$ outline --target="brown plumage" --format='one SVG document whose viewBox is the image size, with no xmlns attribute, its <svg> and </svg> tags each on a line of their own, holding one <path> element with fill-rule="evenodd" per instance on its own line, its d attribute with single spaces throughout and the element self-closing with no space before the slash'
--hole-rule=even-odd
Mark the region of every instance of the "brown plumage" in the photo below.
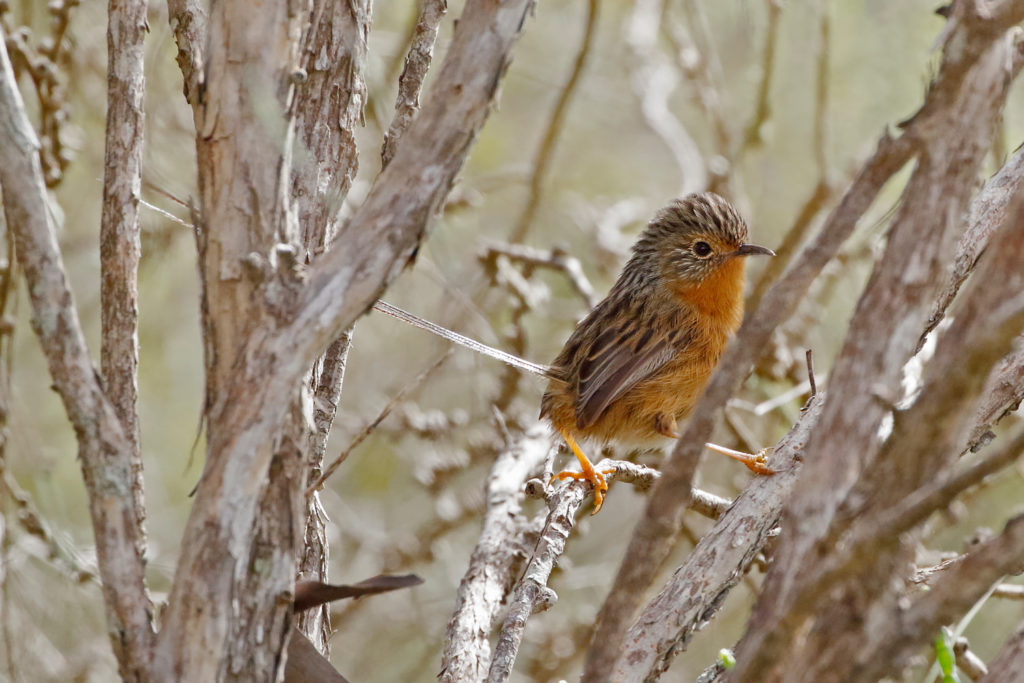
<svg viewBox="0 0 1024 683">
<path fill-rule="evenodd" d="M 728 341 L 742 322 L 746 256 L 756 254 L 774 255 L 771 250 L 746 243 L 748 236 L 745 222 L 728 202 L 711 192 L 676 199 L 657 213 L 634 245 L 632 255 L 609 294 L 576 327 L 551 367 L 552 378 L 541 402 L 541 413 L 561 434 L 580 462 L 583 472 L 561 472 L 556 478 L 586 478 L 595 486 L 595 513 L 599 510 L 608 487 L 602 475 L 596 472 L 575 441 L 584 437 L 598 441 L 646 442 L 661 437 L 678 438 L 677 422 L 689 413 L 712 373 Z"/>
</svg>

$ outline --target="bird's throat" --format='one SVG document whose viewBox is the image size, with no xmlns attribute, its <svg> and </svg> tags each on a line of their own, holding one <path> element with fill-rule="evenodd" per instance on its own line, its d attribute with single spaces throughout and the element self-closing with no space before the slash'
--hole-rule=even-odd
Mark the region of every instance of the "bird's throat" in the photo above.
<svg viewBox="0 0 1024 683">
<path fill-rule="evenodd" d="M 742 321 L 744 301 L 745 279 L 745 261 L 739 257 L 726 262 L 698 283 L 679 283 L 672 287 L 674 294 L 685 304 L 695 309 L 710 322 L 723 324 L 731 332 L 738 328 Z"/>
</svg>

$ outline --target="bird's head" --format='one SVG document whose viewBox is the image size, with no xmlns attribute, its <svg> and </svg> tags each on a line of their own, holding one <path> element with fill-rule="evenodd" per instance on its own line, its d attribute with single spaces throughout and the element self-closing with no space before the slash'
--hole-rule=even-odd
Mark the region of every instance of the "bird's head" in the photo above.
<svg viewBox="0 0 1024 683">
<path fill-rule="evenodd" d="M 748 233 L 744 220 L 728 202 L 716 194 L 708 192 L 688 196 L 674 200 L 656 214 L 634 247 L 634 257 L 631 264 L 634 268 L 646 270 L 646 275 L 675 288 L 689 288 L 727 276 L 737 278 L 742 282 L 744 257 L 751 255 L 775 255 L 770 249 L 747 243 Z"/>
</svg>

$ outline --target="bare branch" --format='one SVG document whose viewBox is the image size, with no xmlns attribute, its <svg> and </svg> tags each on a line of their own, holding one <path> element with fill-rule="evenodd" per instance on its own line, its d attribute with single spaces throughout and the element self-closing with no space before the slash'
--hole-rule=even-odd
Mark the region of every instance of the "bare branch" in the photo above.
<svg viewBox="0 0 1024 683">
<path fill-rule="evenodd" d="M 294 73 L 295 93 L 292 108 L 298 141 L 291 177 L 292 194 L 298 214 L 301 247 L 309 254 L 319 254 L 326 250 L 336 235 L 338 214 L 358 171 L 357 128 L 362 125 L 367 93 L 365 78 L 368 36 L 371 17 L 368 0 L 341 3 L 328 0 L 316 0 L 310 9 L 310 22 L 302 49 L 302 71 Z"/>
<path fill-rule="evenodd" d="M 768 11 L 768 24 L 766 29 L 761 68 L 760 80 L 757 92 L 755 112 L 750 122 L 746 128 L 740 149 L 736 152 L 735 156 L 738 160 L 749 150 L 760 146 L 764 143 L 763 130 L 770 120 L 771 116 L 770 97 L 774 72 L 775 54 L 778 35 L 779 20 L 782 8 L 781 0 L 768 0 L 766 3 Z"/>
<path fill-rule="evenodd" d="M 673 68 L 656 49 L 656 44 L 664 0 L 641 0 L 636 4 L 627 26 L 627 39 L 635 65 L 632 70 L 631 83 L 640 103 L 645 123 L 665 144 L 675 161 L 681 175 L 679 195 L 702 190 L 707 185 L 708 173 L 698 147 L 682 123 L 671 111 L 668 105 L 668 99 L 675 87 L 677 78 Z"/>
<path fill-rule="evenodd" d="M 815 187 L 798 212 L 797 216 L 778 247 L 774 249 L 776 256 L 769 260 L 757 281 L 747 303 L 750 310 L 756 310 L 772 283 L 776 281 L 793 259 L 810 230 L 816 216 L 834 199 L 839 189 L 822 178 Z"/>
<path fill-rule="evenodd" d="M 927 319 L 924 305 L 938 293 L 935 283 L 951 256 L 968 205 L 969 193 L 987 148 L 992 124 L 1001 108 L 1009 82 L 1006 70 L 1012 43 L 1005 30 L 992 35 L 986 30 L 976 30 L 952 20 L 953 32 L 947 36 L 945 60 L 922 108 L 906 126 L 906 135 L 928 148 L 928 154 L 920 156 L 890 233 L 886 252 L 876 267 L 855 312 L 843 350 L 830 377 L 830 395 L 843 397 L 830 402 L 807 446 L 808 467 L 787 508 L 787 522 L 776 560 L 748 631 L 737 653 L 738 667 L 728 675 L 738 678 L 754 670 L 765 676 L 781 675 L 774 666 L 788 670 L 803 663 L 818 670 L 843 650 L 830 643 L 829 657 L 817 657 L 811 665 L 805 657 L 796 657 L 777 641 L 793 634 L 771 624 L 792 605 L 796 574 L 806 576 L 810 554 L 829 528 L 841 503 L 878 453 L 877 429 L 890 407 L 875 395 L 896 397 L 901 368 L 911 354 Z M 886 344 L 878 344 L 878 322 L 900 321 L 886 337 Z M 853 620 L 855 609 L 844 614 Z M 809 647 L 800 653 L 811 657 Z M 873 386 L 874 394 L 862 390 Z"/>
<path fill-rule="evenodd" d="M 342 3 L 318 0 L 310 4 L 301 57 L 302 68 L 292 74 L 297 86 L 291 106 L 298 138 L 298 149 L 291 172 L 291 187 L 299 222 L 300 246 L 307 258 L 326 250 L 336 234 L 339 211 L 358 170 L 357 129 L 362 123 L 367 94 L 365 75 L 370 15 L 369 1 Z M 310 440 L 307 481 L 320 477 L 329 433 L 337 412 L 352 334 L 349 329 L 336 338 L 313 367 L 309 385 L 313 395 L 313 431 L 307 419 L 291 422 L 297 431 L 292 440 Z M 306 497 L 304 541 L 297 576 L 309 579 L 327 580 L 327 549 L 326 516 L 317 494 Z M 328 607 L 299 613 L 296 626 L 325 654 L 330 634 Z M 281 541 L 268 539 L 271 544 Z"/>
<path fill-rule="evenodd" d="M 977 451 L 994 437 L 991 428 L 1005 416 L 1016 410 L 1024 398 L 1024 344 L 1024 340 L 1018 340 L 1019 347 L 1005 358 L 993 372 L 989 378 L 987 388 L 976 410 L 974 426 L 968 438 L 967 448 L 972 451 Z"/>
<path fill-rule="evenodd" d="M 426 75 L 431 63 L 439 25 L 447 10 L 447 0 L 421 0 L 420 12 L 413 29 L 412 37 L 402 73 L 399 78 L 398 92 L 393 120 L 385 136 L 382 151 L 382 166 L 387 166 L 393 157 L 400 138 L 412 121 L 419 106 L 419 97 Z"/>
<path fill-rule="evenodd" d="M 522 211 L 509 239 L 512 244 L 521 243 L 526 239 L 541 201 L 543 188 L 547 178 L 547 173 L 570 105 L 580 81 L 593 44 L 596 31 L 600 0 L 588 0 L 583 34 L 569 78 L 561 90 L 557 101 L 536 152 L 529 184 L 529 192 Z"/>
<path fill-rule="evenodd" d="M 865 164 L 814 242 L 806 248 L 792 269 L 768 292 L 763 303 L 745 323 L 726 351 L 703 397 L 691 415 L 685 432 L 663 467 L 663 476 L 652 493 L 643 517 L 636 528 L 612 589 L 599 615 L 597 631 L 587 657 L 584 680 L 603 680 L 613 663 L 613 658 L 643 594 L 670 548 L 688 496 L 679 495 L 679 491 L 689 491 L 702 446 L 710 436 L 716 415 L 739 383 L 777 325 L 790 315 L 816 276 L 837 251 L 887 180 L 911 158 L 915 148 L 908 139 L 885 136 L 880 141 L 876 152 Z"/>
<path fill-rule="evenodd" d="M 557 484 L 547 492 L 548 511 L 539 539 L 524 573 L 509 600 L 509 608 L 500 633 L 487 679 L 488 683 L 500 683 L 509 679 L 527 621 L 532 614 L 550 608 L 558 598 L 554 592 L 546 585 L 555 562 L 563 553 L 567 539 L 575 523 L 576 513 L 589 492 L 589 483 L 583 480 L 570 480 L 565 484 Z M 621 479 L 654 478 L 654 471 L 646 475 L 636 464 L 604 459 L 595 466 L 610 481 Z"/>
<path fill-rule="evenodd" d="M 770 465 L 778 473 L 773 476 L 756 478 L 743 491 L 710 532 L 704 535 L 664 588 L 646 607 L 627 632 L 622 650 L 617 653 L 610 679 L 615 680 L 651 680 L 667 669 L 673 657 L 684 650 L 693 633 L 709 621 L 733 586 L 741 579 L 748 565 L 764 545 L 769 533 L 777 524 L 783 508 L 799 474 L 803 446 L 821 414 L 825 395 L 819 395 L 808 403 L 799 421 L 774 449 Z"/>
<path fill-rule="evenodd" d="M 488 245 L 482 258 L 487 261 L 491 260 L 497 255 L 503 255 L 514 261 L 518 261 L 529 265 L 552 269 L 564 273 L 573 289 L 579 294 L 589 308 L 593 308 L 598 302 L 593 287 L 587 278 L 578 259 L 570 255 L 562 249 L 556 247 L 548 251 L 544 251 L 527 246 L 514 244 L 494 244 Z"/>
<path fill-rule="evenodd" d="M 849 672 L 850 680 L 876 680 L 887 672 L 899 670 L 902 663 L 919 647 L 921 642 L 933 636 L 941 626 L 954 620 L 980 598 L 1002 575 L 1018 570 L 1024 562 L 1024 514 L 1010 520 L 999 535 L 967 554 L 963 559 L 941 574 L 928 591 L 917 596 L 907 609 L 901 611 L 900 619 L 880 625 L 879 632 L 871 635 L 882 645 L 872 658 L 858 660 L 858 665 Z"/>
<path fill-rule="evenodd" d="M 1024 622 L 1022 622 L 1008 639 L 994 659 L 989 663 L 987 676 L 981 679 L 982 683 L 1020 683 L 1022 674 L 1021 663 L 1024 659 Z"/>
<path fill-rule="evenodd" d="M 960 238 L 952 270 L 929 316 L 927 325 L 918 343 L 918 351 L 923 345 L 926 338 L 945 316 L 945 312 L 953 301 L 964 282 L 973 270 L 980 256 L 986 247 L 993 232 L 1002 222 L 1011 199 L 1024 182 L 1024 145 L 1015 153 L 986 184 L 984 188 L 972 201 L 967 227 Z"/>
<path fill-rule="evenodd" d="M 205 45 L 207 26 L 207 16 L 200 0 L 167 0 L 169 23 L 177 45 L 177 53 L 176 60 L 183 76 L 183 93 L 187 102 L 193 106 L 197 106 L 204 84 L 203 79 L 204 64 L 202 51 Z"/>
<path fill-rule="evenodd" d="M 474 681 L 483 680 L 490 665 L 490 631 L 502 604 L 519 572 L 539 528 L 522 515 L 523 487 L 525 480 L 540 468 L 552 446 L 550 430 L 544 425 L 538 424 L 517 441 L 507 445 L 492 466 L 487 483 L 487 510 L 484 517 L 483 528 L 457 592 L 455 610 L 447 626 L 440 678 L 444 682 Z"/>
<path fill-rule="evenodd" d="M 365 312 L 410 261 L 426 234 L 427 223 L 447 194 L 475 136 L 485 120 L 531 4 L 529 0 L 501 4 L 492 0 L 474 0 L 468 4 L 457 26 L 448 54 L 422 110 L 407 130 L 391 164 L 383 172 L 330 251 L 314 260 L 301 284 L 283 274 L 285 286 L 276 290 L 287 305 L 273 308 L 274 324 L 240 340 L 218 329 L 237 344 L 219 354 L 220 364 L 209 376 L 217 399 L 211 425 L 207 464 L 188 523 L 171 596 L 171 609 L 160 637 L 160 655 L 180 665 L 185 678 L 210 679 L 225 662 L 220 655 L 234 612 L 230 602 L 234 577 L 246 573 L 257 500 L 271 460 L 272 435 L 282 423 L 287 406 L 305 373 L 326 346 Z M 287 236 L 283 219 L 274 219 L 288 203 L 274 192 L 276 179 L 263 167 L 252 167 L 245 179 L 259 187 L 268 186 L 266 197 L 252 192 L 246 198 L 270 205 L 250 208 L 244 215 L 225 214 L 224 225 L 251 226 L 258 236 L 275 225 Z M 253 165 L 266 164 L 256 150 L 267 150 L 277 143 L 266 139 L 267 122 L 244 121 L 231 138 L 212 136 L 209 144 L 249 144 L 245 158 Z M 238 308 L 256 299 L 232 299 L 229 284 L 244 292 L 243 280 L 226 280 L 236 262 L 221 263 L 207 251 L 208 286 L 220 278 L 220 306 L 234 300 L 233 319 L 245 320 Z M 237 32 L 255 17 L 246 3 L 232 5 L 240 16 L 212 23 Z M 259 600 L 275 600 L 285 577 L 279 576 L 276 583 L 262 583 Z M 201 190 L 210 197 L 228 200 L 227 188 L 205 187 L 201 168 Z M 238 135 L 239 128 L 265 134 L 259 142 Z M 283 281 L 272 277 L 263 292 L 270 296 Z M 218 243 L 222 259 L 238 245 Z M 216 125 L 231 125 L 222 108 Z M 220 96 L 242 95 L 235 85 Z M 250 96 L 274 82 L 265 78 Z M 214 502 L 232 500 L 228 509 Z M 230 204 L 217 209 L 236 210 Z"/>
<path fill-rule="evenodd" d="M 954 651 L 956 658 L 956 666 L 968 676 L 973 682 L 982 679 L 987 673 L 987 668 L 981 658 L 975 653 L 970 648 L 968 640 L 964 636 L 956 639 L 954 646 Z"/>
<path fill-rule="evenodd" d="M 122 428 L 116 412 L 107 399 L 92 365 L 64 271 L 39 162 L 39 143 L 27 117 L 5 48 L 0 44 L 0 181 L 7 224 L 14 237 L 18 258 L 26 278 L 32 311 L 32 324 L 49 365 L 50 373 L 78 438 L 80 460 L 87 489 L 112 643 L 124 680 L 140 680 L 146 677 L 153 639 L 150 604 L 145 589 L 144 562 L 140 552 L 145 540 L 131 495 L 133 478 L 130 465 L 133 449 Z"/>
<path fill-rule="evenodd" d="M 100 229 L 101 303 L 101 368 L 104 388 L 119 417 L 124 431 L 131 444 L 132 495 L 140 529 L 145 517 L 143 494 L 142 460 L 139 448 L 138 397 L 138 268 L 141 251 L 138 205 L 140 196 L 144 121 L 143 99 L 145 86 L 143 41 L 147 29 L 145 0 L 110 0 L 108 12 L 108 82 L 102 216 Z M 136 549 L 140 559 L 145 556 L 145 546 Z"/>
<path fill-rule="evenodd" d="M 445 352 L 391 398 L 374 419 L 367 424 L 337 458 L 324 468 L 323 473 L 306 488 L 306 496 L 311 495 L 322 487 L 326 481 L 358 446 L 370 435 L 391 412 L 394 408 L 422 385 L 452 354 L 452 349 L 450 348 Z"/>
</svg>

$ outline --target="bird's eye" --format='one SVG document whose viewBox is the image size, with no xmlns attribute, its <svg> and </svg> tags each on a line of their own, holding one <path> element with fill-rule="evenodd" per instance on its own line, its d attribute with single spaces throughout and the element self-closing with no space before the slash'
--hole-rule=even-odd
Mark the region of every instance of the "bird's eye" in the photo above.
<svg viewBox="0 0 1024 683">
<path fill-rule="evenodd" d="M 692 250 L 695 255 L 702 258 L 709 256 L 712 252 L 712 247 L 707 242 L 701 241 L 697 241 L 692 245 Z"/>
</svg>

